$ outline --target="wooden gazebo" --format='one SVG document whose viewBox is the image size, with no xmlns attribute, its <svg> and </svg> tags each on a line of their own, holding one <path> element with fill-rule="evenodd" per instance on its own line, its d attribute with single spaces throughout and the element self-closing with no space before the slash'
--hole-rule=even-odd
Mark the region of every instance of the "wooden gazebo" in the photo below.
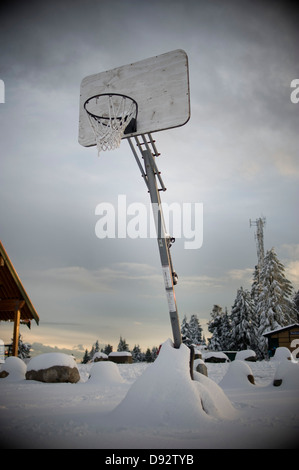
<svg viewBox="0 0 299 470">
<path fill-rule="evenodd" d="M 24 323 L 30 328 L 33 318 L 38 325 L 39 323 L 39 317 L 27 294 L 15 269 L 8 255 L 5 250 L 3 245 L 0 240 L 0 321 L 14 321 L 13 338 L 13 347 L 12 354 L 17 357 L 18 351 L 19 329 L 20 323 Z"/>
</svg>

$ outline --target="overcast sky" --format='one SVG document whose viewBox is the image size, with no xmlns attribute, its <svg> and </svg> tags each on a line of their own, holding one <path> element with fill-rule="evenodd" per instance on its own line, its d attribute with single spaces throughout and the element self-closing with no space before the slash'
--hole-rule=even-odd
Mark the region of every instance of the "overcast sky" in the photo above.
<svg viewBox="0 0 299 470">
<path fill-rule="evenodd" d="M 249 227 L 249 219 L 266 218 L 264 233 L 265 250 L 274 247 L 295 289 L 299 289 L 298 193 L 299 167 L 299 147 L 298 142 L 299 104 L 291 101 L 291 81 L 299 77 L 299 36 L 292 5 L 287 2 L 217 1 L 191 1 L 75 0 L 69 1 L 10 1 L 8 6 L 1 5 L 0 54 L 0 79 L 5 83 L 5 103 L 0 103 L 0 237 L 40 317 L 40 326 L 33 324 L 30 332 L 24 325 L 20 331 L 25 341 L 60 347 L 90 347 L 98 339 L 101 344 L 113 344 L 115 350 L 121 334 L 132 348 L 137 343 L 143 348 L 155 346 L 172 336 L 156 239 L 98 239 L 95 233 L 97 204 L 107 202 L 116 205 L 119 195 L 125 195 L 128 203 L 148 204 L 149 197 L 128 143 L 124 140 L 118 150 L 104 153 L 98 159 L 96 147 L 84 148 L 78 144 L 78 123 L 80 82 L 86 76 L 177 49 L 185 49 L 189 59 L 191 98 L 191 120 L 183 127 L 154 134 L 160 155 L 158 162 L 167 190 L 162 196 L 164 202 L 203 203 L 203 246 L 197 250 L 184 249 L 184 239 L 178 239 L 172 248 L 173 261 L 179 277 L 176 294 L 180 320 L 186 315 L 197 314 L 205 330 L 214 303 L 230 309 L 239 287 L 249 288 L 257 258 L 253 227 Z M 0 335 L 6 342 L 12 338 L 12 325 L 1 322 Z"/>
</svg>

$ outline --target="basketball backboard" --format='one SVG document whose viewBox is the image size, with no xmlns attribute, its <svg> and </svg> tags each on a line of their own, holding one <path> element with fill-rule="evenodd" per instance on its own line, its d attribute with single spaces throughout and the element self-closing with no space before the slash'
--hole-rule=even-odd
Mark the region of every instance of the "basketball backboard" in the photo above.
<svg viewBox="0 0 299 470">
<path fill-rule="evenodd" d="M 137 127 L 136 132 L 124 134 L 123 138 L 160 131 L 184 125 L 190 119 L 190 106 L 188 64 L 187 54 L 182 50 L 176 50 L 171 52 L 113 69 L 109 71 L 99 73 L 88 76 L 82 80 L 80 94 L 79 139 L 80 144 L 87 147 L 96 145 L 95 136 L 90 124 L 84 104 L 89 98 L 96 95 L 113 93 L 125 95 L 133 99 L 138 104 Z"/>
</svg>

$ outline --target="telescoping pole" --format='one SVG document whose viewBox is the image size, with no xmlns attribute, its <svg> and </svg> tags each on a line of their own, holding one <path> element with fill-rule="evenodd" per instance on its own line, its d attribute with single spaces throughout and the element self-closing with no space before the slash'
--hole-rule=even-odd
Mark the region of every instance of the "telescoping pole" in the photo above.
<svg viewBox="0 0 299 470">
<path fill-rule="evenodd" d="M 179 348 L 182 342 L 181 335 L 178 312 L 177 307 L 174 289 L 172 265 L 169 249 L 169 238 L 166 233 L 160 197 L 155 177 L 156 171 L 155 161 L 149 149 L 142 151 L 145 167 L 147 179 L 147 183 L 150 194 L 155 225 L 157 234 L 157 238 L 164 281 L 165 288 L 168 304 L 171 324 L 175 348 Z"/>
</svg>

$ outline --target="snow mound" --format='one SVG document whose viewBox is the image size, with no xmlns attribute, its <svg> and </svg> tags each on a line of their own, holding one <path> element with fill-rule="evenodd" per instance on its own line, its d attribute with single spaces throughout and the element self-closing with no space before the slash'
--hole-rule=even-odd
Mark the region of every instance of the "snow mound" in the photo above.
<svg viewBox="0 0 299 470">
<path fill-rule="evenodd" d="M 197 427 L 201 424 L 220 414 L 222 406 L 229 408 L 232 415 L 234 410 L 228 399 L 224 395 L 223 391 L 215 383 L 203 376 L 197 381 L 191 379 L 189 366 L 190 352 L 189 348 L 183 344 L 176 350 L 172 345 L 171 340 L 167 340 L 162 346 L 158 357 L 132 385 L 123 401 L 111 412 L 111 419 L 120 424 L 127 426 L 133 425 L 146 427 L 151 426 L 164 426 L 168 427 L 177 426 Z M 225 410 L 224 416 L 230 414 Z"/>
<path fill-rule="evenodd" d="M 90 375 L 89 379 L 87 383 L 90 384 L 110 385 L 117 384 L 125 382 L 124 381 L 120 374 L 119 370 L 116 364 L 112 362 L 108 361 L 101 362 L 95 362 L 90 371 Z"/>
<path fill-rule="evenodd" d="M 238 360 L 248 360 L 250 358 L 256 358 L 256 354 L 253 350 L 249 349 L 245 350 L 239 351 L 237 351 L 235 359 Z"/>
<path fill-rule="evenodd" d="M 299 389 L 299 363 L 285 360 L 278 364 L 275 374 L 273 384 L 277 386 L 282 389 Z"/>
<path fill-rule="evenodd" d="M 287 360 L 292 361 L 294 360 L 292 355 L 290 351 L 287 347 L 278 347 L 275 351 L 275 353 L 271 360 L 280 361 L 285 361 Z"/>
<path fill-rule="evenodd" d="M 72 368 L 77 367 L 75 360 L 73 356 L 62 353 L 45 353 L 35 357 L 31 359 L 27 366 L 27 371 L 33 370 L 37 371 L 40 370 L 47 369 L 54 366 L 64 366 Z"/>
<path fill-rule="evenodd" d="M 215 418 L 232 419 L 236 417 L 237 413 L 235 409 L 224 392 L 216 382 L 199 372 L 193 371 L 194 379 L 200 395 L 201 399 L 202 406 L 205 412 L 209 415 Z"/>
<path fill-rule="evenodd" d="M 254 380 L 252 371 L 248 364 L 243 361 L 239 360 L 234 360 L 229 366 L 228 370 L 222 380 L 220 381 L 219 386 L 224 389 L 243 388 L 251 388 L 254 386 L 252 382 L 249 381 L 249 377 L 251 377 L 251 380 Z"/>
<path fill-rule="evenodd" d="M 13 356 L 11 356 L 6 359 L 4 364 L 2 364 L 1 371 L 6 371 L 9 375 L 4 379 L 8 381 L 23 380 L 24 381 L 27 368 L 25 363 L 20 358 Z"/>
</svg>

